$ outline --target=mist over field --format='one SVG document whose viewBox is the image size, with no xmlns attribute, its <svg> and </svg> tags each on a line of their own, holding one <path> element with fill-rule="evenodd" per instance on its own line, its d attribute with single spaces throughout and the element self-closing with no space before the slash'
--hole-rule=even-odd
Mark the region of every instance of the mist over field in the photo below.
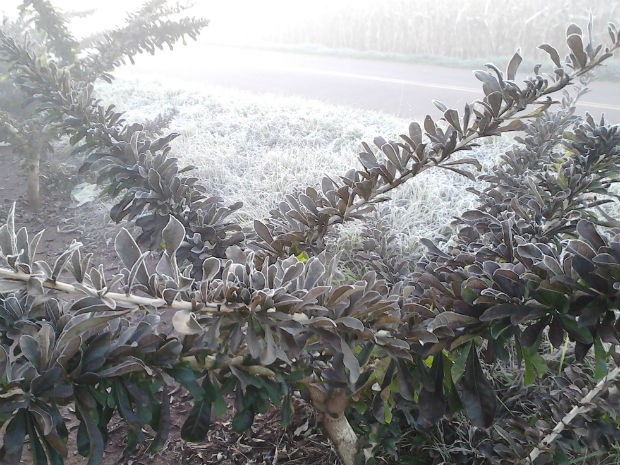
<svg viewBox="0 0 620 465">
<path fill-rule="evenodd" d="M 388 0 L 384 1 L 360 0 L 318 0 L 310 2 L 279 0 L 227 0 L 223 1 L 196 1 L 188 13 L 208 18 L 211 22 L 202 35 L 200 42 L 254 46 L 324 47 L 332 49 L 412 56 L 441 56 L 461 59 L 510 56 L 519 47 L 526 56 L 539 57 L 544 56 L 535 48 L 541 43 L 563 43 L 566 26 L 572 22 L 585 25 L 591 14 L 594 21 L 594 36 L 597 41 L 604 35 L 607 22 L 620 20 L 620 2 L 603 0 L 585 2 L 578 0 L 554 0 L 543 2 L 528 0 L 521 2 L 506 0 L 471 0 L 456 2 L 449 0 Z M 91 15 L 73 18 L 71 26 L 75 36 L 86 36 L 94 31 L 119 25 L 126 14 L 141 5 L 141 0 L 80 1 L 74 0 L 58 0 L 53 3 L 67 13 L 92 11 Z M 3 0 L 0 13 L 15 14 L 18 0 Z"/>
</svg>

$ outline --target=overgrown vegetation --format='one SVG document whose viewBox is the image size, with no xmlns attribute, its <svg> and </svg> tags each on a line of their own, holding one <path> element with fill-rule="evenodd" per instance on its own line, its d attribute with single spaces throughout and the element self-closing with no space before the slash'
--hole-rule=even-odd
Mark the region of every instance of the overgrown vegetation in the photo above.
<svg viewBox="0 0 620 465">
<path fill-rule="evenodd" d="M 293 395 L 299 391 L 321 415 L 323 425 L 344 465 L 375 462 L 378 450 L 387 450 L 401 462 L 428 463 L 421 440 L 439 421 L 448 436 L 435 462 L 459 455 L 465 463 L 473 462 L 466 448 L 451 450 L 449 440 L 461 440 L 466 432 L 448 419 L 461 411 L 476 428 L 494 428 L 469 439 L 470 450 L 479 463 L 569 463 L 588 443 L 577 423 L 599 433 L 599 451 L 617 446 L 618 419 L 612 402 L 605 404 L 620 371 L 607 366 L 617 362 L 620 229 L 602 207 L 617 200 L 609 186 L 618 181 L 619 126 L 572 116 L 570 97 L 564 96 L 560 113 L 545 113 L 552 96 L 599 65 L 620 47 L 620 32 L 611 23 L 607 48 L 585 41 L 582 29 L 572 23 L 566 32 L 570 55 L 563 61 L 551 45 L 542 46 L 553 62 L 554 74 L 542 75 L 537 68 L 521 87 L 514 80 L 522 57 L 515 53 L 504 73 L 492 65 L 475 75 L 482 83 L 484 98 L 467 105 L 461 113 L 438 102 L 442 120 L 427 117 L 422 126 L 414 122 L 398 142 L 379 137 L 358 156 L 362 167 L 286 196 L 266 220 L 255 219 L 252 230 L 244 229 L 231 216 L 242 206 L 213 196 L 170 155 L 174 133 L 159 137 L 148 134 L 94 97 L 85 77 L 73 79 L 73 70 L 34 52 L 0 31 L 0 48 L 16 83 L 36 107 L 54 112 L 54 129 L 85 155 L 84 169 L 96 171 L 108 194 L 119 199 L 109 214 L 117 221 L 128 220 L 141 232 L 136 238 L 123 229 L 114 242 L 123 268 L 111 277 L 74 243 L 53 264 L 35 259 L 41 232 L 33 236 L 15 226 L 12 212 L 0 232 L 0 284 L 0 420 L 4 432 L 0 452 L 3 460 L 18 462 L 27 436 L 35 463 L 63 463 L 69 433 L 61 407 L 70 404 L 78 421 L 77 448 L 93 465 L 101 461 L 112 414 L 120 415 L 128 427 L 127 453 L 144 440 L 144 426 L 158 432 L 149 447 L 155 452 L 168 438 L 170 387 L 177 382 L 193 395 L 194 405 L 181 430 L 184 440 L 202 441 L 215 414 L 225 412 L 225 396 L 234 398 L 233 430 L 244 432 L 271 403 L 280 405 L 283 424 L 291 420 Z M 428 251 L 422 256 L 405 256 L 392 249 L 390 236 L 368 234 L 358 260 L 363 277 L 342 281 L 340 256 L 328 250 L 329 239 L 340 224 L 364 220 L 389 194 L 429 169 L 442 169 L 475 179 L 476 158 L 463 156 L 483 138 L 518 131 L 517 144 L 476 191 L 479 207 L 461 214 L 447 244 L 423 240 Z M 543 383 L 524 395 L 523 385 L 494 376 L 493 368 L 514 359 L 524 366 L 522 383 L 533 387 L 538 382 L 569 387 L 548 402 Z M 550 362 L 541 353 L 546 340 L 555 347 L 571 347 L 557 369 L 565 378 L 550 378 Z M 544 400 L 552 414 L 533 412 L 529 403 Z M 160 323 L 165 308 L 172 312 L 172 326 Z M 535 104 L 538 118 L 518 118 Z M 160 254 L 155 264 L 138 244 Z M 395 441 L 403 433 L 413 437 L 407 445 Z M 511 383 L 513 396 L 496 390 Z"/>
<path fill-rule="evenodd" d="M 38 209 L 41 204 L 39 189 L 40 159 L 51 154 L 53 142 L 63 135 L 62 124 L 63 115 L 57 113 L 58 108 L 35 106 L 28 95 L 44 84 L 47 78 L 40 73 L 48 73 L 52 79 L 58 79 L 57 73 L 65 69 L 71 69 L 71 78 L 78 81 L 86 94 L 92 92 L 92 84 L 98 80 L 111 82 L 113 70 L 143 52 L 153 53 L 164 46 L 170 47 L 187 36 L 194 40 L 207 23 L 204 19 L 186 18 L 174 18 L 186 8 L 179 5 L 170 7 L 165 0 L 147 0 L 138 11 L 127 16 L 123 25 L 109 31 L 104 31 L 81 44 L 71 35 L 64 17 L 53 6 L 49 0 L 24 0 L 20 6 L 20 17 L 14 24 L 6 18 L 3 23 L 3 31 L 34 54 L 32 64 L 39 60 L 44 59 L 32 69 L 20 69 L 27 77 L 19 76 L 18 64 L 7 70 L 0 69 L 1 76 L 11 79 L 0 89 L 4 95 L 2 109 L 0 113 L 0 141 L 9 144 L 24 157 L 24 169 L 28 176 L 28 194 L 31 205 Z M 168 117 L 164 116 L 150 125 L 157 132 L 169 122 Z M 65 93 L 63 105 L 72 105 L 75 94 Z M 11 107 L 16 100 L 23 104 L 17 109 Z M 16 90 L 23 93 L 21 98 L 15 98 Z M 4 55 L 4 62 L 11 61 L 12 57 Z M 5 43 L 2 53 L 9 53 Z M 67 82 L 62 84 L 67 89 L 72 84 Z"/>
</svg>

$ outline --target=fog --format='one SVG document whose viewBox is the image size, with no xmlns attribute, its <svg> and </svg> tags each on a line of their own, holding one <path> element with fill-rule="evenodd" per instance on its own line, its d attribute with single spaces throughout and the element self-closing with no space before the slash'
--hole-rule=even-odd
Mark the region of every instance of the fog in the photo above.
<svg viewBox="0 0 620 465">
<path fill-rule="evenodd" d="M 586 27 L 590 14 L 594 21 L 594 40 L 607 40 L 606 25 L 610 19 L 620 24 L 620 2 L 593 0 L 585 4 L 580 0 L 524 0 L 518 3 L 510 0 L 468 0 L 456 3 L 452 0 L 317 0 L 310 2 L 283 0 L 240 0 L 198 1 L 182 14 L 208 18 L 209 24 L 202 32 L 198 41 L 150 56 L 138 56 L 137 66 L 121 68 L 114 73 L 118 76 L 171 78 L 183 85 L 213 85 L 252 91 L 284 94 L 383 111 L 400 116 L 421 116 L 434 110 L 431 100 L 435 98 L 459 106 L 479 95 L 479 83 L 470 72 L 491 61 L 503 69 L 516 49 L 524 56 L 522 71 L 531 71 L 536 63 L 549 63 L 548 57 L 536 47 L 543 42 L 559 45 L 560 55 L 566 55 L 565 32 L 571 21 Z M 143 5 L 143 0 L 115 0 L 99 1 L 51 0 L 70 20 L 70 30 L 78 38 L 122 25 L 127 14 Z M 620 116 L 620 93 L 614 84 L 595 84 L 583 110 L 615 112 Z M 617 82 L 620 75 L 619 59 L 615 58 L 604 69 L 603 79 Z M 0 14 L 15 16 L 19 0 L 1 0 Z"/>
<path fill-rule="evenodd" d="M 527 0 L 516 2 L 509 0 L 468 0 L 457 2 L 450 0 L 317 0 L 304 2 L 285 0 L 197 0 L 186 13 L 208 18 L 210 23 L 201 40 L 219 43 L 252 45 L 267 43 L 324 46 L 332 48 L 416 55 L 442 55 L 460 58 L 487 56 L 508 56 L 517 48 L 532 54 L 541 42 L 562 43 L 567 25 L 572 21 L 585 26 L 591 14 L 595 22 L 594 35 L 598 38 L 605 36 L 607 21 L 620 21 L 620 2 L 604 0 L 550 0 L 546 2 Z M 72 17 L 71 28 L 76 37 L 88 35 L 95 31 L 120 25 L 127 12 L 137 9 L 144 0 L 109 0 L 105 1 L 53 0 L 52 3 L 66 13 L 92 10 L 92 14 L 82 18 Z M 1 0 L 0 13 L 15 15 L 19 0 Z"/>
</svg>

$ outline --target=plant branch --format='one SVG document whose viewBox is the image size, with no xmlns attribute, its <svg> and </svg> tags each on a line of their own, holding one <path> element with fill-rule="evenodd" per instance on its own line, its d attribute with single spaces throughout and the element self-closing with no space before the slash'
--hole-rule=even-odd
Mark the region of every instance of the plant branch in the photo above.
<svg viewBox="0 0 620 465">
<path fill-rule="evenodd" d="M 577 416 L 585 414 L 592 409 L 592 401 L 606 390 L 607 390 L 610 384 L 620 379 L 620 367 L 616 367 L 602 379 L 580 400 L 578 404 L 573 407 L 570 412 L 565 415 L 555 426 L 551 432 L 545 436 L 539 444 L 530 453 L 528 457 L 529 463 L 533 464 L 543 451 L 548 449 L 549 447 L 564 430 Z"/>
<path fill-rule="evenodd" d="M 239 307 L 232 304 L 215 303 L 203 302 L 198 305 L 192 302 L 180 301 L 173 301 L 170 305 L 162 298 L 157 298 L 141 296 L 133 294 L 126 294 L 114 292 L 97 291 L 96 289 L 83 284 L 75 285 L 57 280 L 43 279 L 42 284 L 46 288 L 55 290 L 70 294 L 84 294 L 94 296 L 106 297 L 122 305 L 129 305 L 142 307 L 159 308 L 165 307 L 177 310 L 188 311 L 194 311 L 199 310 L 203 313 L 211 313 L 215 314 L 230 313 L 237 311 Z M 9 281 L 26 283 L 31 279 L 41 279 L 40 275 L 26 273 L 5 268 L 0 268 L 0 278 Z"/>
</svg>

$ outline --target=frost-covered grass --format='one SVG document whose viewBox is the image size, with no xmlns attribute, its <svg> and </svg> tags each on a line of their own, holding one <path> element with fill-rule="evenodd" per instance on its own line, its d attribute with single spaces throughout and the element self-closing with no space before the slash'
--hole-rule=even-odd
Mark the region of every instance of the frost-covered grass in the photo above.
<svg viewBox="0 0 620 465">
<path fill-rule="evenodd" d="M 286 194 L 317 184 L 325 174 L 336 178 L 352 168 L 358 168 L 357 156 L 363 141 L 371 142 L 378 135 L 392 140 L 407 132 L 410 121 L 381 113 L 338 106 L 296 98 L 255 94 L 219 88 L 183 89 L 173 83 L 118 80 L 112 85 L 99 86 L 98 91 L 103 101 L 116 104 L 121 110 L 127 110 L 126 120 L 137 121 L 152 118 L 165 109 L 175 108 L 178 112 L 169 129 L 182 135 L 172 143 L 173 153 L 183 163 L 197 166 L 194 173 L 213 193 L 221 196 L 229 203 L 243 200 L 244 206 L 237 219 L 248 225 L 255 218 L 265 218 Z M 391 201 L 380 205 L 380 216 L 397 231 L 401 232 L 405 244 L 413 246 L 420 236 L 430 237 L 450 221 L 453 216 L 474 205 L 474 197 L 465 190 L 472 182 L 454 173 L 433 168 L 393 192 Z M 492 165 L 507 142 L 498 140 L 485 143 L 474 154 L 487 166 Z M 343 231 L 350 237 L 356 234 L 357 228 L 353 226 Z"/>
</svg>

